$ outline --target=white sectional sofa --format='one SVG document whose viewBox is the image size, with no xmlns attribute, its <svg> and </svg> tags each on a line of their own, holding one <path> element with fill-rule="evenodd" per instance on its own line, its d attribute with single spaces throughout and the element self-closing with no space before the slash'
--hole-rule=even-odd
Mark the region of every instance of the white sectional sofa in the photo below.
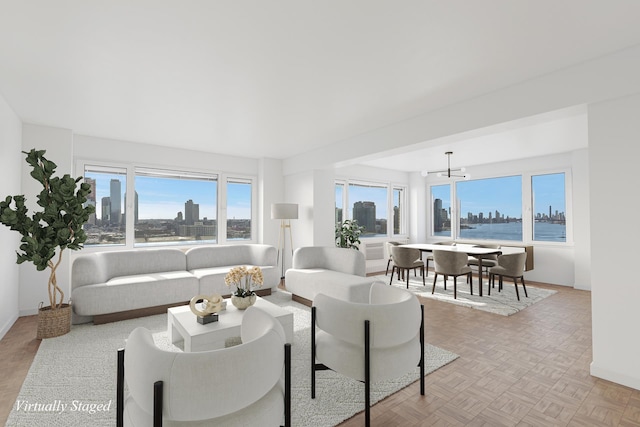
<svg viewBox="0 0 640 427">
<path fill-rule="evenodd" d="M 280 283 L 276 260 L 276 249 L 269 245 L 248 244 L 243 245 L 221 245 L 196 247 L 186 251 L 171 248 L 102 252 L 80 255 L 73 261 L 71 279 L 72 291 L 73 323 L 100 323 L 165 312 L 167 307 L 188 303 L 193 296 L 217 294 L 228 296 L 234 290 L 227 287 L 224 282 L 225 275 L 233 267 L 241 265 L 262 267 L 265 283 L 256 293 L 267 296 Z"/>
<path fill-rule="evenodd" d="M 291 293 L 294 300 L 310 306 L 316 294 L 320 293 L 347 301 L 366 303 L 369 297 L 369 291 L 374 279 L 366 277 L 366 263 L 363 253 L 356 250 L 334 247 L 300 247 L 293 253 L 292 268 L 287 270 L 285 274 L 285 288 Z"/>
</svg>

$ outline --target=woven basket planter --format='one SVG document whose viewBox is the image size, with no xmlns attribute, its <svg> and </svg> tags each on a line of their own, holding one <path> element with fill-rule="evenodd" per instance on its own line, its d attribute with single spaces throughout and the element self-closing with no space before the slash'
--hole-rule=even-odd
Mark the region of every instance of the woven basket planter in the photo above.
<svg viewBox="0 0 640 427">
<path fill-rule="evenodd" d="M 63 335 L 69 332 L 71 327 L 71 304 L 61 304 L 63 305 L 59 308 L 52 311 L 51 306 L 41 307 L 38 310 L 37 339 L 51 338 Z"/>
</svg>

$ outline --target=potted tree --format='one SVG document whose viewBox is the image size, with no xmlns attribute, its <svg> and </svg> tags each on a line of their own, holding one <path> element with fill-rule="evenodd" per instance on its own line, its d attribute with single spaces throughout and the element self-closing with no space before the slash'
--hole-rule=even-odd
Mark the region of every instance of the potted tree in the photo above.
<svg viewBox="0 0 640 427">
<path fill-rule="evenodd" d="M 335 235 L 336 247 L 349 248 L 359 250 L 359 245 L 361 242 L 359 238 L 365 227 L 363 226 L 359 226 L 357 220 L 346 220 L 340 224 L 336 224 Z"/>
<path fill-rule="evenodd" d="M 17 263 L 32 262 L 39 272 L 50 268 L 48 283 L 49 306 L 39 307 L 37 339 L 46 338 L 62 335 L 69 332 L 71 323 L 71 305 L 64 302 L 64 293 L 57 283 L 56 270 L 60 264 L 64 249 L 80 250 L 87 237 L 82 227 L 96 209 L 93 205 L 84 206 L 91 189 L 87 183 L 80 183 L 82 176 L 75 179 L 66 174 L 62 178 L 53 176 L 57 165 L 44 157 L 45 150 L 32 150 L 28 152 L 23 152 L 26 156 L 26 161 L 32 168 L 30 175 L 44 187 L 37 197 L 37 205 L 42 208 L 29 216 L 24 195 L 7 196 L 4 201 L 0 201 L 0 222 L 18 232 L 22 235 L 21 244 L 17 253 Z"/>
</svg>

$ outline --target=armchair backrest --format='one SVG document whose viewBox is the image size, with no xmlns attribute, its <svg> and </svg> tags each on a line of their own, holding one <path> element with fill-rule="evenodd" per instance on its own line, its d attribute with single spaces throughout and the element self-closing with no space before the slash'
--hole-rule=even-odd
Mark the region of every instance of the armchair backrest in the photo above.
<svg viewBox="0 0 640 427">
<path fill-rule="evenodd" d="M 203 352 L 185 353 L 165 351 L 155 346 L 150 330 L 138 327 L 130 335 L 125 346 L 125 377 L 130 395 L 139 407 L 149 414 L 153 414 L 153 384 L 157 381 L 163 381 L 163 414 L 166 420 L 189 421 L 206 420 L 230 414 L 248 406 L 260 399 L 280 381 L 283 370 L 285 334 L 279 322 L 270 315 L 256 307 L 250 307 L 244 314 L 241 329 L 242 344 L 224 349 Z"/>
<path fill-rule="evenodd" d="M 433 255 L 435 267 L 434 266 L 436 272 L 442 274 L 449 274 L 453 275 L 462 273 L 462 269 L 467 266 L 468 260 L 468 255 L 464 252 L 448 251 L 434 250 Z"/>
<path fill-rule="evenodd" d="M 295 250 L 292 261 L 292 267 L 295 269 L 302 269 L 321 268 L 364 277 L 366 274 L 366 261 L 363 253 L 358 250 L 345 248 L 333 247 L 325 247 L 316 246 L 312 247 L 301 247 Z"/>
<path fill-rule="evenodd" d="M 498 256 L 497 260 L 498 262 L 498 266 L 503 267 L 505 271 L 504 275 L 518 277 L 523 275 L 525 267 L 527 254 L 526 252 L 520 252 L 518 253 L 505 254 Z"/>
<path fill-rule="evenodd" d="M 372 324 L 370 332 L 371 345 L 372 349 L 394 347 L 417 338 L 421 322 L 421 312 L 419 300 L 410 292 L 375 281 L 371 286 L 368 304 L 357 303 L 341 300 L 322 294 L 317 295 L 313 302 L 317 312 L 316 325 L 322 330 L 336 338 L 354 345 L 363 346 L 364 338 L 364 332 L 363 325 L 365 320 L 370 320 Z"/>
</svg>

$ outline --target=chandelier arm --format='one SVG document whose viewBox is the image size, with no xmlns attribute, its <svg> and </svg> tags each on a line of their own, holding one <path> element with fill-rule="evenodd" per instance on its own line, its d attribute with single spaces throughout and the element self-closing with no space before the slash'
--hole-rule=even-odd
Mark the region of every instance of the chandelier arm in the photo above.
<svg viewBox="0 0 640 427">
<path fill-rule="evenodd" d="M 455 172 L 459 172 L 463 173 L 465 170 L 465 168 L 456 168 L 452 169 L 450 165 L 450 158 L 453 152 L 449 151 L 444 153 L 447 155 L 447 170 L 426 171 L 422 172 L 423 176 L 434 174 L 442 174 L 446 173 L 447 178 L 455 177 L 468 179 L 468 175 L 464 174 L 465 175 L 456 175 Z M 454 172 L 454 174 L 451 173 Z"/>
</svg>

